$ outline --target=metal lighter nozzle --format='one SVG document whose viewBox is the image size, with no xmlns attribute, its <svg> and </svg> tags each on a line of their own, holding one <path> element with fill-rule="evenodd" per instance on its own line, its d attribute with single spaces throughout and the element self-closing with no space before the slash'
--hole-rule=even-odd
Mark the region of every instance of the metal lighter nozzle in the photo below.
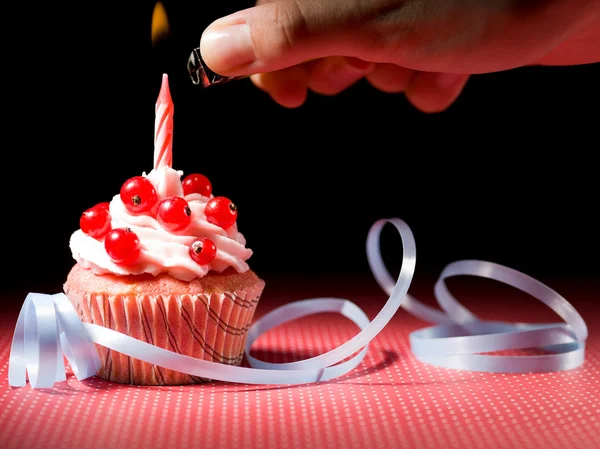
<svg viewBox="0 0 600 449">
<path fill-rule="evenodd" d="M 248 76 L 243 76 L 233 77 L 220 75 L 212 71 L 206 64 L 201 57 L 200 48 L 195 48 L 190 54 L 187 65 L 189 75 L 193 83 L 202 87 L 206 87 L 217 84 L 222 84 L 231 81 L 245 78 Z"/>
</svg>

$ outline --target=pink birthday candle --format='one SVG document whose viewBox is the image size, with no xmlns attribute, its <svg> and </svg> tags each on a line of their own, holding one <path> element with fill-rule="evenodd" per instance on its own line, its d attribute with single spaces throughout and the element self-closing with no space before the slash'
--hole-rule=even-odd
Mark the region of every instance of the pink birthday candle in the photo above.
<svg viewBox="0 0 600 449">
<path fill-rule="evenodd" d="M 171 97 L 168 82 L 168 78 L 167 74 L 163 74 L 162 83 L 155 109 L 155 138 L 154 161 L 154 169 L 172 165 L 173 118 L 174 106 Z"/>
</svg>

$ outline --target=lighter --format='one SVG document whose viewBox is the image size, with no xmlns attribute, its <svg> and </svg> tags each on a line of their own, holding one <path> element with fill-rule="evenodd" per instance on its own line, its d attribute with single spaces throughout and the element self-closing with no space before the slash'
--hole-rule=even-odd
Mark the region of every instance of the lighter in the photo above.
<svg viewBox="0 0 600 449">
<path fill-rule="evenodd" d="M 246 78 L 247 76 L 230 77 L 220 75 L 214 72 L 208 67 L 201 57 L 200 48 L 195 48 L 190 55 L 187 64 L 188 72 L 193 83 L 202 87 L 206 87 L 217 84 L 221 84 L 238 79 Z"/>
</svg>

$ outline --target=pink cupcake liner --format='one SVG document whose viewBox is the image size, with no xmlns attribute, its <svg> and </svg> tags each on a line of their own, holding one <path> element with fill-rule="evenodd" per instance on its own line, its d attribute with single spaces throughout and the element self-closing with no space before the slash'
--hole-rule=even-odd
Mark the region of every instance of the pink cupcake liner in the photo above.
<svg viewBox="0 0 600 449">
<path fill-rule="evenodd" d="M 248 331 L 265 284 L 261 281 L 248 288 L 230 293 L 185 295 L 114 295 L 102 293 L 66 291 L 67 295 L 83 322 L 97 324 L 165 349 L 196 358 L 232 365 L 242 364 L 244 347 Z M 210 380 L 181 373 L 139 360 L 101 346 L 96 345 L 102 364 L 96 375 L 102 379 L 120 383 L 140 385 L 185 385 L 205 382 Z"/>
</svg>

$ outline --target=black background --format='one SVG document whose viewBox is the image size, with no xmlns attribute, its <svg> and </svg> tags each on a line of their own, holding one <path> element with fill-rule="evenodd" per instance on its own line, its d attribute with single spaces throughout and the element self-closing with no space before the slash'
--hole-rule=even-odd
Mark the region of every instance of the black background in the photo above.
<svg viewBox="0 0 600 449">
<path fill-rule="evenodd" d="M 73 262 L 68 246 L 69 235 L 78 228 L 80 212 L 98 202 L 110 200 L 127 178 L 152 170 L 155 106 L 163 73 L 168 73 L 174 105 L 174 169 L 204 173 L 212 180 L 215 194 L 228 196 L 239 206 L 239 228 L 254 251 L 250 265 L 263 277 L 303 275 L 308 279 L 326 276 L 368 274 L 364 243 L 369 227 L 379 218 L 395 216 L 404 219 L 413 229 L 417 243 L 417 273 L 436 274 L 449 262 L 469 257 L 502 263 L 542 278 L 598 278 L 598 137 L 599 66 L 531 67 L 472 77 L 458 101 L 445 113 L 426 115 L 413 108 L 402 95 L 384 94 L 361 82 L 337 97 L 310 95 L 305 106 L 292 110 L 280 107 L 246 80 L 202 90 L 191 83 L 186 72 L 187 58 L 206 26 L 214 19 L 252 4 L 239 1 L 217 2 L 211 7 L 201 2 L 165 2 L 170 22 L 170 36 L 153 47 L 150 34 L 152 1 L 134 11 L 109 3 L 79 9 L 56 4 L 35 31 L 37 42 L 16 53 L 18 60 L 9 72 L 19 83 L 5 92 L 14 126 L 5 130 L 17 143 L 4 145 L 4 258 L 8 266 L 5 288 L 57 290 Z M 386 234 L 392 252 L 394 235 Z"/>
</svg>

